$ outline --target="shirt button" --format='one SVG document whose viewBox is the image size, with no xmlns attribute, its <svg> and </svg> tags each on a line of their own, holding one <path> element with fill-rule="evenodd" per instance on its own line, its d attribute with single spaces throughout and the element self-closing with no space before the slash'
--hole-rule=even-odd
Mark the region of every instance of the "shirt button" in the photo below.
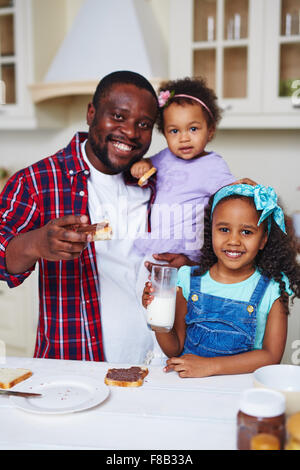
<svg viewBox="0 0 300 470">
<path fill-rule="evenodd" d="M 70 175 L 73 175 L 74 173 L 73 169 L 72 171 L 71 169 L 69 172 Z"/>
<path fill-rule="evenodd" d="M 89 170 L 85 170 L 84 173 L 85 175 L 89 175 Z"/>
<path fill-rule="evenodd" d="M 80 191 L 79 194 L 80 196 L 84 196 L 85 194 L 85 192 L 84 191 Z"/>
</svg>

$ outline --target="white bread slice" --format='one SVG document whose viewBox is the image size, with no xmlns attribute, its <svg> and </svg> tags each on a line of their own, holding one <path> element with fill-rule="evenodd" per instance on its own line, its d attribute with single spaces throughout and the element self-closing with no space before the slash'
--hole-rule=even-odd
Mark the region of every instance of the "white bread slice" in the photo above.
<svg viewBox="0 0 300 470">
<path fill-rule="evenodd" d="M 110 240 L 112 237 L 112 229 L 108 222 L 104 225 L 103 223 L 98 223 L 96 226 L 96 230 L 94 235 L 93 236 L 93 241 Z"/>
<path fill-rule="evenodd" d="M 104 380 L 106 385 L 124 387 L 137 387 L 143 385 L 144 379 L 148 373 L 148 367 L 143 367 L 133 366 L 129 369 L 121 368 L 108 369 L 107 373 Z"/>
<path fill-rule="evenodd" d="M 28 369 L 18 368 L 12 369 L 14 368 L 0 368 L 0 388 L 4 389 L 8 389 L 20 382 L 23 381 L 32 376 L 32 372 Z"/>
<path fill-rule="evenodd" d="M 71 228 L 77 232 L 80 232 L 92 235 L 93 239 L 92 241 L 110 240 L 112 237 L 112 229 L 108 221 L 106 219 L 105 221 L 97 223 L 91 225 L 81 226 L 77 225 L 76 227 L 75 225 Z"/>
</svg>

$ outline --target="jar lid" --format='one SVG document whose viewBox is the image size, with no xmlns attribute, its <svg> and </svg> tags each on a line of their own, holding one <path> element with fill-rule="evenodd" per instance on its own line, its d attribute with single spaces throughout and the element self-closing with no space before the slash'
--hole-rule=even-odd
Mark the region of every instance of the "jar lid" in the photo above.
<svg viewBox="0 0 300 470">
<path fill-rule="evenodd" d="M 260 389 L 252 388 L 244 391 L 241 398 L 240 405 L 240 411 L 251 416 L 260 417 L 273 417 L 278 416 L 285 413 L 285 399 L 284 395 L 279 392 L 271 390 L 264 389 Z"/>
</svg>

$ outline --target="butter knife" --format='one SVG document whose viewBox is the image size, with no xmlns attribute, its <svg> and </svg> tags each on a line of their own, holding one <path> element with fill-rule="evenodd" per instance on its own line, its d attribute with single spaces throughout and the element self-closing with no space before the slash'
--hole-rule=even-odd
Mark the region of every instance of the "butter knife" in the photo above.
<svg viewBox="0 0 300 470">
<path fill-rule="evenodd" d="M 27 392 L 23 392 L 8 390 L 0 390 L 0 395 L 9 395 L 23 397 L 27 398 L 32 397 L 41 397 L 42 395 L 43 394 L 31 393 Z"/>
</svg>

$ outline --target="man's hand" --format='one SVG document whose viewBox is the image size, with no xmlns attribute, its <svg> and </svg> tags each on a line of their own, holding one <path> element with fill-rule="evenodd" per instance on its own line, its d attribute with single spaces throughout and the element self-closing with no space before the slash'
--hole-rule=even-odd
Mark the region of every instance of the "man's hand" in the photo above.
<svg viewBox="0 0 300 470">
<path fill-rule="evenodd" d="M 190 266 L 197 265 L 197 263 L 196 263 L 191 260 L 186 256 L 182 254 L 166 253 L 163 253 L 159 254 L 153 254 L 152 257 L 158 261 L 164 261 L 166 266 L 168 266 L 178 268 L 185 265 Z M 146 261 L 145 264 L 146 268 L 151 272 L 152 266 L 156 264 L 148 261 Z M 159 265 L 161 265 L 161 263 L 156 263 Z"/>
<path fill-rule="evenodd" d="M 86 246 L 89 241 L 92 241 L 92 235 L 88 235 L 84 233 L 78 233 L 72 230 L 72 225 L 88 225 L 88 216 L 82 216 L 68 215 L 63 217 L 51 220 L 43 227 L 39 229 L 37 249 L 39 257 L 50 261 L 67 260 L 78 258 Z"/>
<path fill-rule="evenodd" d="M 78 224 L 87 225 L 89 221 L 86 215 L 80 216 L 68 215 L 63 217 L 51 220 L 45 226 L 25 233 L 21 233 L 13 238 L 9 243 L 6 249 L 6 261 L 7 271 L 11 274 L 23 273 L 32 267 L 38 259 L 42 258 L 49 261 L 68 260 L 78 258 L 86 246 L 89 241 L 91 241 L 91 236 L 84 233 L 78 233 L 72 230 L 70 226 Z"/>
</svg>

